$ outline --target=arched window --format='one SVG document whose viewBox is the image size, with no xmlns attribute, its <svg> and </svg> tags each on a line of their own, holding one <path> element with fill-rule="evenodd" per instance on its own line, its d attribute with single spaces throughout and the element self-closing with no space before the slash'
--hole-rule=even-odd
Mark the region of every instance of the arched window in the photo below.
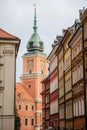
<svg viewBox="0 0 87 130">
<path fill-rule="evenodd" d="M 73 106 L 74 112 L 74 116 L 76 116 L 76 103 L 74 101 Z"/>
<path fill-rule="evenodd" d="M 79 115 L 81 115 L 81 100 L 79 100 Z"/>
<path fill-rule="evenodd" d="M 84 115 L 84 98 L 81 99 L 82 105 L 82 115 Z"/>
<path fill-rule="evenodd" d="M 28 123 L 28 118 L 25 118 L 25 124 L 27 127 Z"/>
<path fill-rule="evenodd" d="M 79 112 L 78 105 L 78 99 L 76 102 L 76 116 L 78 116 L 78 110 Z"/>
<path fill-rule="evenodd" d="M 43 42 L 40 42 L 40 47 L 43 48 Z"/>
<path fill-rule="evenodd" d="M 30 48 L 34 47 L 33 46 L 33 42 L 30 42 Z"/>
<path fill-rule="evenodd" d="M 80 66 L 78 64 L 77 71 L 77 80 L 80 80 Z"/>
<path fill-rule="evenodd" d="M 32 110 L 34 110 L 34 105 L 32 105 Z"/>
<path fill-rule="evenodd" d="M 28 105 L 26 103 L 25 108 L 25 110 L 28 110 Z"/>
<path fill-rule="evenodd" d="M 80 77 L 83 78 L 83 63 L 81 63 L 80 68 L 81 74 L 80 72 Z"/>
<path fill-rule="evenodd" d="M 21 104 L 19 104 L 19 110 L 23 109 L 22 108 Z"/>
<path fill-rule="evenodd" d="M 34 126 L 34 119 L 32 117 L 31 121 L 31 125 Z"/>
</svg>

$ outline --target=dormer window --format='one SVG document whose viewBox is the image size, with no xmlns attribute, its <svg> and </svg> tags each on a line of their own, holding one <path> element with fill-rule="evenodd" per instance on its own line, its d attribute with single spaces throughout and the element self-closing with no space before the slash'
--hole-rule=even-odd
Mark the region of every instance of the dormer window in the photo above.
<svg viewBox="0 0 87 130">
<path fill-rule="evenodd" d="M 75 22 L 75 30 L 76 30 L 80 27 L 81 23 L 80 20 L 76 19 Z"/>
<path fill-rule="evenodd" d="M 40 42 L 40 47 L 43 48 L 43 42 Z"/>
<path fill-rule="evenodd" d="M 33 42 L 30 42 L 30 48 L 34 47 L 33 46 Z"/>
</svg>

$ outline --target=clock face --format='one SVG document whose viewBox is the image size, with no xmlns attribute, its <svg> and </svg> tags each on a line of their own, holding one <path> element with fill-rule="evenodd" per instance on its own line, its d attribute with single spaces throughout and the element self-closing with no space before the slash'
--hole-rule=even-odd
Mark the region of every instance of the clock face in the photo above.
<svg viewBox="0 0 87 130">
<path fill-rule="evenodd" d="M 44 68 L 44 61 L 41 61 L 40 64 L 41 68 Z"/>
<path fill-rule="evenodd" d="M 33 65 L 33 60 L 29 60 L 28 62 L 28 66 L 31 68 Z"/>
</svg>

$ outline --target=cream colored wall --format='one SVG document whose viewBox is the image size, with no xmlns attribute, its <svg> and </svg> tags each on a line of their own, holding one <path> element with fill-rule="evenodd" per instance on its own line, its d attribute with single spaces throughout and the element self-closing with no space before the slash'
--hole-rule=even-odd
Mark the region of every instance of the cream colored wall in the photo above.
<svg viewBox="0 0 87 130">
<path fill-rule="evenodd" d="M 0 88 L 0 100 L 1 106 L 0 111 L 0 115 L 3 115 L 3 120 L 0 116 L 0 130 L 14 130 L 14 88 L 15 74 L 15 70 L 16 72 L 15 67 L 15 44 L 3 43 L 4 44 L 0 43 L 0 53 L 2 57 L 1 56 L 1 61 L 3 64 L 4 65 L 0 66 L 1 70 L 1 75 L 0 73 L 1 77 L 0 75 L 1 79 L 0 80 L 2 80 L 2 91 Z"/>
<path fill-rule="evenodd" d="M 14 106 L 14 77 L 15 67 L 14 69 L 15 58 L 14 53 L 15 55 L 15 47 L 13 46 L 7 46 L 3 49 L 5 49 L 4 52 L 4 107 L 3 114 L 6 115 L 13 115 L 14 113 L 14 108 L 13 110 Z"/>
</svg>

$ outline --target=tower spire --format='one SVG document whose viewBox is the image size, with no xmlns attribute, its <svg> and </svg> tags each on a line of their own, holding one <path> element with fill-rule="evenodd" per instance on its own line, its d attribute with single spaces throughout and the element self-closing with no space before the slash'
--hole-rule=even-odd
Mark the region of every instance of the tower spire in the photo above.
<svg viewBox="0 0 87 130">
<path fill-rule="evenodd" d="M 33 7 L 34 5 L 34 26 L 33 27 L 34 31 L 29 40 L 26 47 L 27 47 L 27 51 L 31 52 L 29 51 L 35 52 L 39 51 L 37 52 L 43 52 L 44 50 L 44 44 L 42 40 L 40 38 L 37 32 L 37 26 L 36 13 L 36 6 L 34 3 Z"/>
<path fill-rule="evenodd" d="M 36 4 L 34 4 L 34 23 L 33 30 L 34 28 L 34 33 L 37 33 L 37 26 L 36 13 Z"/>
</svg>

